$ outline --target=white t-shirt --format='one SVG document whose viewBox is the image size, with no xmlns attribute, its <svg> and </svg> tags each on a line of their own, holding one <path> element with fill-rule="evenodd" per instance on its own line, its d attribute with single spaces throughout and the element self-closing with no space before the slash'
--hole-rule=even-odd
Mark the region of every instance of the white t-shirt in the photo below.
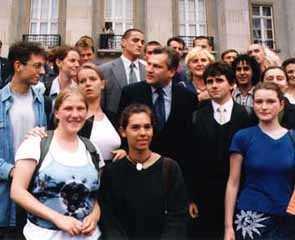
<svg viewBox="0 0 295 240">
<path fill-rule="evenodd" d="M 104 160 L 109 160 L 113 158 L 113 156 L 112 151 L 120 147 L 121 143 L 121 140 L 119 135 L 108 118 L 104 115 L 103 119 L 99 120 L 100 121 L 94 120 L 92 129 L 90 139 L 101 152 Z"/>
<path fill-rule="evenodd" d="M 90 153 L 86 151 L 86 147 L 83 142 L 79 138 L 78 142 L 78 146 L 76 150 L 72 152 L 65 151 L 63 148 L 58 145 L 54 137 L 53 138 L 49 150 L 43 161 L 41 166 L 39 170 L 43 169 L 50 164 L 53 160 L 52 153 L 54 153 L 54 160 L 64 165 L 71 166 L 82 166 L 92 162 Z M 25 236 L 27 240 L 76 240 L 80 239 L 87 240 L 97 240 L 101 233 L 97 226 L 94 232 L 91 236 L 76 236 L 72 237 L 67 233 L 63 231 L 57 230 L 53 230 L 40 227 L 33 223 L 28 220 L 25 226 L 23 231 Z M 20 146 L 16 153 L 15 161 L 26 159 L 33 159 L 38 162 L 40 158 L 40 148 L 35 147 L 40 145 L 41 138 L 32 136 L 24 141 Z M 100 168 L 105 164 L 102 159 L 100 162 Z"/>
</svg>

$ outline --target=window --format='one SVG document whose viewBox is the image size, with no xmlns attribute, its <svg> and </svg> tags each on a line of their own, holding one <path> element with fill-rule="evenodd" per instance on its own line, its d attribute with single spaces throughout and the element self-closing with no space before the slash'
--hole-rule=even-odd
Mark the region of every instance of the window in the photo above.
<svg viewBox="0 0 295 240">
<path fill-rule="evenodd" d="M 58 32 L 58 0 L 31 0 L 30 26 L 30 34 L 57 34 Z"/>
<path fill-rule="evenodd" d="M 275 47 L 274 35 L 273 16 L 273 10 L 272 6 L 266 5 L 253 5 L 252 8 L 252 24 L 253 28 L 252 32 L 253 36 L 253 42 L 256 43 L 260 43 L 265 45 L 272 49 L 276 48 Z"/>
<path fill-rule="evenodd" d="M 133 0 L 105 0 L 104 17 L 105 23 L 108 23 L 109 27 L 111 25 L 112 30 L 114 34 L 121 35 L 128 29 L 133 27 Z"/>
<path fill-rule="evenodd" d="M 178 1 L 179 7 L 178 5 L 179 13 L 179 35 L 184 36 L 188 36 L 207 35 L 206 14 L 205 4 L 205 0 L 180 0 Z"/>
</svg>

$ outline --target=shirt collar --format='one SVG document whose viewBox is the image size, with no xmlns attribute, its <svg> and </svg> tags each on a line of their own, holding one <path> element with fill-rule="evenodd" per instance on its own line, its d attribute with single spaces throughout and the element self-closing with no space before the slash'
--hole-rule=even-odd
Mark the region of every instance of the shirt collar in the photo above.
<svg viewBox="0 0 295 240">
<path fill-rule="evenodd" d="M 171 96 L 172 88 L 172 81 L 170 81 L 166 86 L 162 87 L 162 88 L 164 92 L 165 96 Z M 152 93 L 154 94 L 156 91 L 158 89 L 152 86 Z"/>
<path fill-rule="evenodd" d="M 134 60 L 136 61 L 131 61 L 122 54 L 121 57 L 122 60 L 125 67 L 125 69 L 129 69 L 130 68 L 130 64 L 133 62 L 137 70 L 138 68 L 139 70 L 139 59 Z"/>
<path fill-rule="evenodd" d="M 234 90 L 232 95 L 235 97 L 242 95 L 242 94 L 239 88 L 237 86 Z M 253 96 L 254 86 L 249 90 L 248 89 L 247 95 Z"/>
<path fill-rule="evenodd" d="M 13 94 L 11 90 L 10 83 L 8 84 L 1 90 L 2 92 L 1 97 L 1 101 L 3 102 L 11 98 Z M 37 90 L 31 87 L 30 86 L 30 90 L 28 91 L 32 91 L 33 97 L 33 101 L 38 100 L 40 102 L 42 102 L 42 97 L 38 92 Z"/>
<path fill-rule="evenodd" d="M 60 91 L 59 80 L 58 76 L 53 80 L 50 90 L 50 94 L 49 94 L 50 96 L 57 95 Z"/>
<path fill-rule="evenodd" d="M 234 103 L 232 98 L 229 99 L 229 100 L 222 105 L 219 104 L 212 100 L 211 101 L 214 112 L 217 112 L 217 109 L 220 108 L 225 109 L 228 113 L 232 111 L 233 105 Z"/>
</svg>

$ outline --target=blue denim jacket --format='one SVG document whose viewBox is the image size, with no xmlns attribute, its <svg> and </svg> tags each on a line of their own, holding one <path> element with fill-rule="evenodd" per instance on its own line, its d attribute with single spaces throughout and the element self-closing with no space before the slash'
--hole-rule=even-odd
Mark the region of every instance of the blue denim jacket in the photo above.
<svg viewBox="0 0 295 240">
<path fill-rule="evenodd" d="M 4 88 L 0 90 L 0 227 L 15 226 L 16 224 L 16 219 L 15 204 L 11 202 L 10 195 L 10 183 L 9 174 L 14 164 L 13 138 L 11 124 L 9 116 L 9 111 L 13 103 L 12 94 L 10 88 L 10 84 L 7 84 Z M 32 88 L 33 96 L 33 109 L 35 114 L 36 122 L 36 126 L 46 126 L 46 117 L 44 107 L 44 100 L 42 95 Z"/>
</svg>

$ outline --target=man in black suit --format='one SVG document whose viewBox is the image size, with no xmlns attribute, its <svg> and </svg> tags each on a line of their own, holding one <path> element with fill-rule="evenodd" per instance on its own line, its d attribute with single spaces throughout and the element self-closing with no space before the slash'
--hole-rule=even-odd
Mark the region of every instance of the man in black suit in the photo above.
<svg viewBox="0 0 295 240">
<path fill-rule="evenodd" d="M 0 89 L 5 86 L 7 82 L 6 83 L 6 79 L 7 79 L 9 74 L 8 67 L 8 62 L 7 58 L 5 58 L 1 57 L 2 42 L 0 39 Z"/>
<path fill-rule="evenodd" d="M 187 177 L 187 181 L 191 202 L 189 207 L 189 211 L 192 218 L 191 233 L 193 239 L 222 239 L 224 227 L 224 196 L 229 170 L 229 154 L 228 150 L 233 134 L 241 129 L 249 126 L 250 122 L 248 115 L 244 107 L 234 102 L 231 93 L 234 83 L 234 73 L 228 64 L 216 62 L 207 67 L 203 75 L 206 86 L 211 99 L 200 107 L 193 115 L 191 158 L 187 161 L 185 166 Z"/>
<path fill-rule="evenodd" d="M 157 122 L 154 137 L 151 144 L 151 149 L 165 156 L 171 157 L 179 163 L 181 167 L 187 156 L 189 145 L 188 137 L 190 130 L 192 113 L 197 107 L 197 99 L 185 89 L 181 86 L 178 86 L 171 81 L 177 69 L 179 62 L 179 56 L 174 49 L 167 47 L 162 48 L 157 48 L 153 50 L 153 53 L 147 61 L 146 72 L 147 72 L 146 81 L 132 84 L 123 88 L 119 106 L 119 113 L 128 105 L 132 103 L 140 103 L 148 105 L 154 111 Z"/>
</svg>

